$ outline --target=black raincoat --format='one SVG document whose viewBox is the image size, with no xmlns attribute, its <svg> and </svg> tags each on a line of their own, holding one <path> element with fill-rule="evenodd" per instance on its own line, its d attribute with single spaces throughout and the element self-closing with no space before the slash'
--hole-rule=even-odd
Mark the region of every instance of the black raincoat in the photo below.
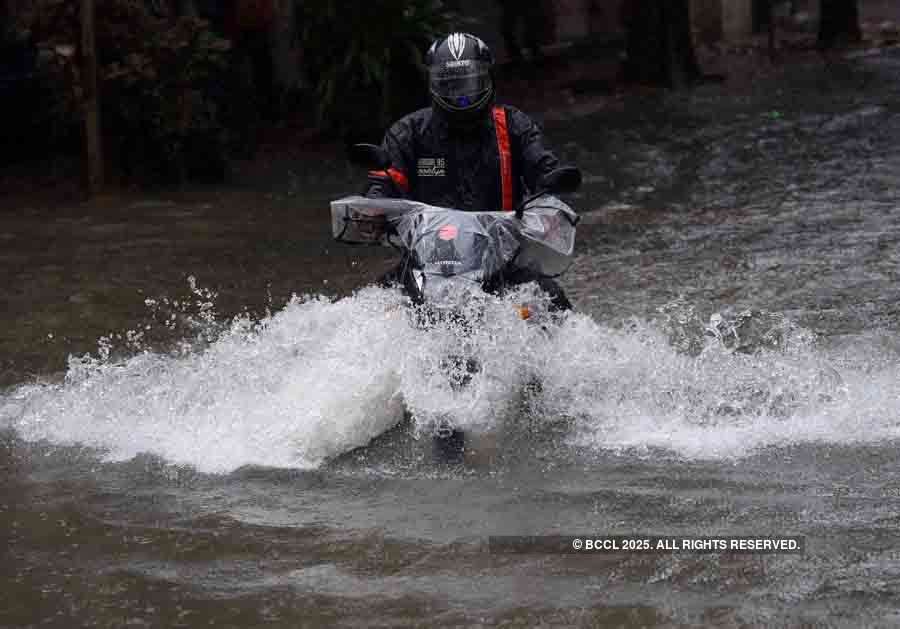
<svg viewBox="0 0 900 629">
<path fill-rule="evenodd" d="M 366 195 L 370 197 L 402 197 L 437 206 L 472 211 L 514 210 L 528 194 L 536 191 L 539 177 L 559 167 L 559 159 L 543 146 L 542 131 L 526 114 L 511 106 L 495 106 L 480 124 L 463 127 L 450 126 L 444 115 L 429 108 L 421 109 L 402 118 L 387 131 L 382 145 L 392 160 L 388 171 L 371 171 Z M 570 310 L 572 306 L 559 285 L 552 280 L 521 271 L 503 278 L 507 285 L 536 281 L 551 297 L 553 310 Z M 381 285 L 400 283 L 402 264 L 379 280 Z"/>
<path fill-rule="evenodd" d="M 558 167 L 559 161 L 555 155 L 544 147 L 540 128 L 526 115 L 514 107 L 498 106 L 482 122 L 470 127 L 451 127 L 443 114 L 430 108 L 421 109 L 402 118 L 387 131 L 382 145 L 392 160 L 391 170 L 371 173 L 367 197 L 389 197 L 400 196 L 432 205 L 472 211 L 497 211 L 517 206 L 528 193 L 535 190 L 540 176 Z M 504 178 L 502 172 L 502 155 L 505 149 L 508 156 L 510 169 L 508 177 L 507 199 L 504 199 Z M 504 111 L 506 132 L 497 122 L 497 109 Z"/>
</svg>

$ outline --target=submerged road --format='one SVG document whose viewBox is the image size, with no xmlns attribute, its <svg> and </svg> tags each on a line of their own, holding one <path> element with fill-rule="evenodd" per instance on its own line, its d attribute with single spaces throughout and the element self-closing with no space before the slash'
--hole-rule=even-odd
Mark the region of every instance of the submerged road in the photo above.
<svg viewBox="0 0 900 629">
<path fill-rule="evenodd" d="M 632 96 L 626 107 L 547 127 L 550 141 L 585 171 L 589 183 L 573 203 L 583 214 L 576 261 L 563 282 L 579 309 L 551 339 L 512 325 L 475 333 L 469 340 L 489 368 L 472 409 L 472 450 L 463 466 L 440 465 L 414 424 L 399 422 L 404 402 L 440 411 L 447 395 L 429 376 L 429 351 L 453 337 L 426 337 L 409 327 L 390 292 L 372 289 L 350 295 L 387 264 L 384 251 L 343 248 L 330 242 L 326 200 L 353 190 L 352 172 L 341 166 L 314 186 L 281 185 L 268 192 L 199 190 L 149 200 L 62 209 L 27 208 L 0 216 L 3 306 L 0 310 L 0 540 L 0 626 L 170 627 L 573 626 L 663 627 L 896 626 L 900 620 L 900 197 L 900 56 L 890 53 L 834 63 L 796 66 L 748 91 L 710 85 L 688 93 Z M 490 535 L 802 536 L 804 553 L 754 555 L 727 553 L 491 554 Z M 543 387 L 528 401 L 517 398 L 526 374 L 539 376 Z"/>
</svg>

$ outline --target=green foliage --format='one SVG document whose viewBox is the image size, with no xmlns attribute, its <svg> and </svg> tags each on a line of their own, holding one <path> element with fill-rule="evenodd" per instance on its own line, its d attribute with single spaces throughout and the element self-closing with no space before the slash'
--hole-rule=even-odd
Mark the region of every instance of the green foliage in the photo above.
<svg viewBox="0 0 900 629">
<path fill-rule="evenodd" d="M 166 164 L 173 164 L 178 172 L 172 174 L 184 178 L 186 142 L 199 135 L 212 139 L 220 130 L 219 107 L 212 93 L 215 83 L 224 81 L 229 43 L 214 36 L 203 21 L 182 16 L 172 21 L 152 20 L 155 36 L 146 37 L 147 31 L 134 31 L 128 24 L 116 25 L 118 50 L 107 51 L 102 73 L 104 98 L 117 105 L 104 110 L 105 118 L 126 133 L 143 135 L 148 149 Z M 213 150 L 221 150 L 220 146 L 212 146 Z"/>
<path fill-rule="evenodd" d="M 209 138 L 220 152 L 222 143 L 215 139 L 222 132 L 215 93 L 217 85 L 225 80 L 229 42 L 214 35 L 205 21 L 190 17 L 171 18 L 154 15 L 143 0 L 97 0 L 96 29 L 103 125 L 107 139 L 113 140 L 112 152 L 131 165 L 141 164 L 130 169 L 146 178 L 148 169 L 165 178 L 183 178 L 190 165 L 185 163 L 186 144 L 200 135 Z M 21 14 L 20 25 L 43 47 L 51 52 L 77 46 L 79 42 L 79 3 L 68 0 L 35 0 L 28 11 Z M 76 55 L 67 56 L 56 54 L 57 94 L 61 112 L 77 113 L 81 89 Z"/>
<path fill-rule="evenodd" d="M 441 3 L 433 0 L 305 0 L 302 5 L 301 32 L 305 70 L 315 88 L 318 121 L 323 127 L 351 134 L 367 133 L 375 129 L 381 129 L 412 103 L 416 103 L 425 83 L 424 53 L 433 41 L 446 32 L 450 16 Z"/>
</svg>

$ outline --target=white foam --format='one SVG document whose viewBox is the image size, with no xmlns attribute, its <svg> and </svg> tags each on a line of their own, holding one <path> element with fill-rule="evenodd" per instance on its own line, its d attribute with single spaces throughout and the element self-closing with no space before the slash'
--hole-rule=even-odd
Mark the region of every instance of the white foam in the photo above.
<svg viewBox="0 0 900 629">
<path fill-rule="evenodd" d="M 748 354 L 733 352 L 711 338 L 698 357 L 675 351 L 662 331 L 638 322 L 623 331 L 607 330 L 585 317 L 575 317 L 571 333 L 561 336 L 557 354 L 549 354 L 542 369 L 550 412 L 565 413 L 576 418 L 579 444 L 617 450 L 663 448 L 689 458 L 726 458 L 743 456 L 768 446 L 785 446 L 804 442 L 851 443 L 875 443 L 900 438 L 900 364 L 895 360 L 879 360 L 874 346 L 857 362 L 822 350 L 800 329 L 800 342 L 782 349 Z"/>
<path fill-rule="evenodd" d="M 363 444 L 398 421 L 399 401 L 395 399 L 396 379 L 387 367 L 395 352 L 395 335 L 407 325 L 397 311 L 386 313 L 384 300 L 373 295 L 332 303 L 322 300 L 294 301 L 276 315 L 255 325 L 245 320 L 236 321 L 226 333 L 208 347 L 179 356 L 145 352 L 119 362 L 88 358 L 72 359 L 64 384 L 32 386 L 13 395 L 22 399 L 22 411 L 16 425 L 25 438 L 94 445 L 109 448 L 111 458 L 129 458 L 141 452 L 154 452 L 173 462 L 190 464 L 206 471 L 227 471 L 245 464 L 304 467 L 317 464 L 323 457 Z"/>
<path fill-rule="evenodd" d="M 899 438 L 900 396 L 897 385 L 900 368 L 895 355 L 878 355 L 878 343 L 854 359 L 828 353 L 807 341 L 752 355 L 733 353 L 712 339 L 697 357 L 677 351 L 660 328 L 637 322 L 618 330 L 605 327 L 580 314 L 571 315 L 552 336 L 519 318 L 513 306 L 527 294 L 490 304 L 485 321 L 475 330 L 423 330 L 412 326 L 396 292 L 370 288 L 344 300 L 295 299 L 281 311 L 257 323 L 238 318 L 210 344 L 169 355 L 144 350 L 123 360 L 90 357 L 72 358 L 64 381 L 57 384 L 26 384 L 0 399 L 0 415 L 26 439 L 103 447 L 113 459 L 127 459 L 145 451 L 207 472 L 226 472 L 248 464 L 284 467 L 315 467 L 327 458 L 365 444 L 398 422 L 408 407 L 424 429 L 445 416 L 467 430 L 488 431 L 513 418 L 521 386 L 536 376 L 544 383 L 535 413 L 548 419 L 566 415 L 574 419 L 574 439 L 581 445 L 603 449 L 664 448 L 690 458 L 740 457 L 762 447 L 813 441 L 841 443 L 872 442 Z M 463 391 L 453 391 L 439 365 L 440 356 L 458 352 L 477 358 L 483 369 Z"/>
</svg>

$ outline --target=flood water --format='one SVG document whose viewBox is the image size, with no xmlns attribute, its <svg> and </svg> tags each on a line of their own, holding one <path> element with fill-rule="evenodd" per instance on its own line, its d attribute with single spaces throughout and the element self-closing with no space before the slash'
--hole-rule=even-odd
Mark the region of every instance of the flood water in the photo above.
<svg viewBox="0 0 900 629">
<path fill-rule="evenodd" d="M 58 210 L 23 208 L 0 216 L 4 281 L 0 413 L 0 626 L 58 627 L 737 626 L 895 626 L 900 623 L 900 198 L 900 55 L 886 54 L 788 69 L 782 77 L 733 93 L 711 84 L 689 93 L 629 97 L 622 107 L 546 128 L 550 141 L 584 170 L 588 184 L 572 202 L 583 214 L 575 263 L 563 283 L 578 308 L 549 335 L 515 317 L 514 300 L 493 305 L 483 327 L 471 334 L 414 329 L 393 292 L 365 287 L 388 263 L 388 254 L 330 243 L 326 200 L 353 191 L 352 172 L 339 163 L 325 175 L 298 170 L 268 191 L 194 191 L 142 201 Z M 801 535 L 807 540 L 803 554 L 490 554 L 490 535 Z M 461 465 L 435 459 L 428 434 L 435 417 L 450 414 L 472 437 Z M 442 352 L 463 343 L 484 367 L 462 393 L 449 389 L 437 362 Z"/>
</svg>

